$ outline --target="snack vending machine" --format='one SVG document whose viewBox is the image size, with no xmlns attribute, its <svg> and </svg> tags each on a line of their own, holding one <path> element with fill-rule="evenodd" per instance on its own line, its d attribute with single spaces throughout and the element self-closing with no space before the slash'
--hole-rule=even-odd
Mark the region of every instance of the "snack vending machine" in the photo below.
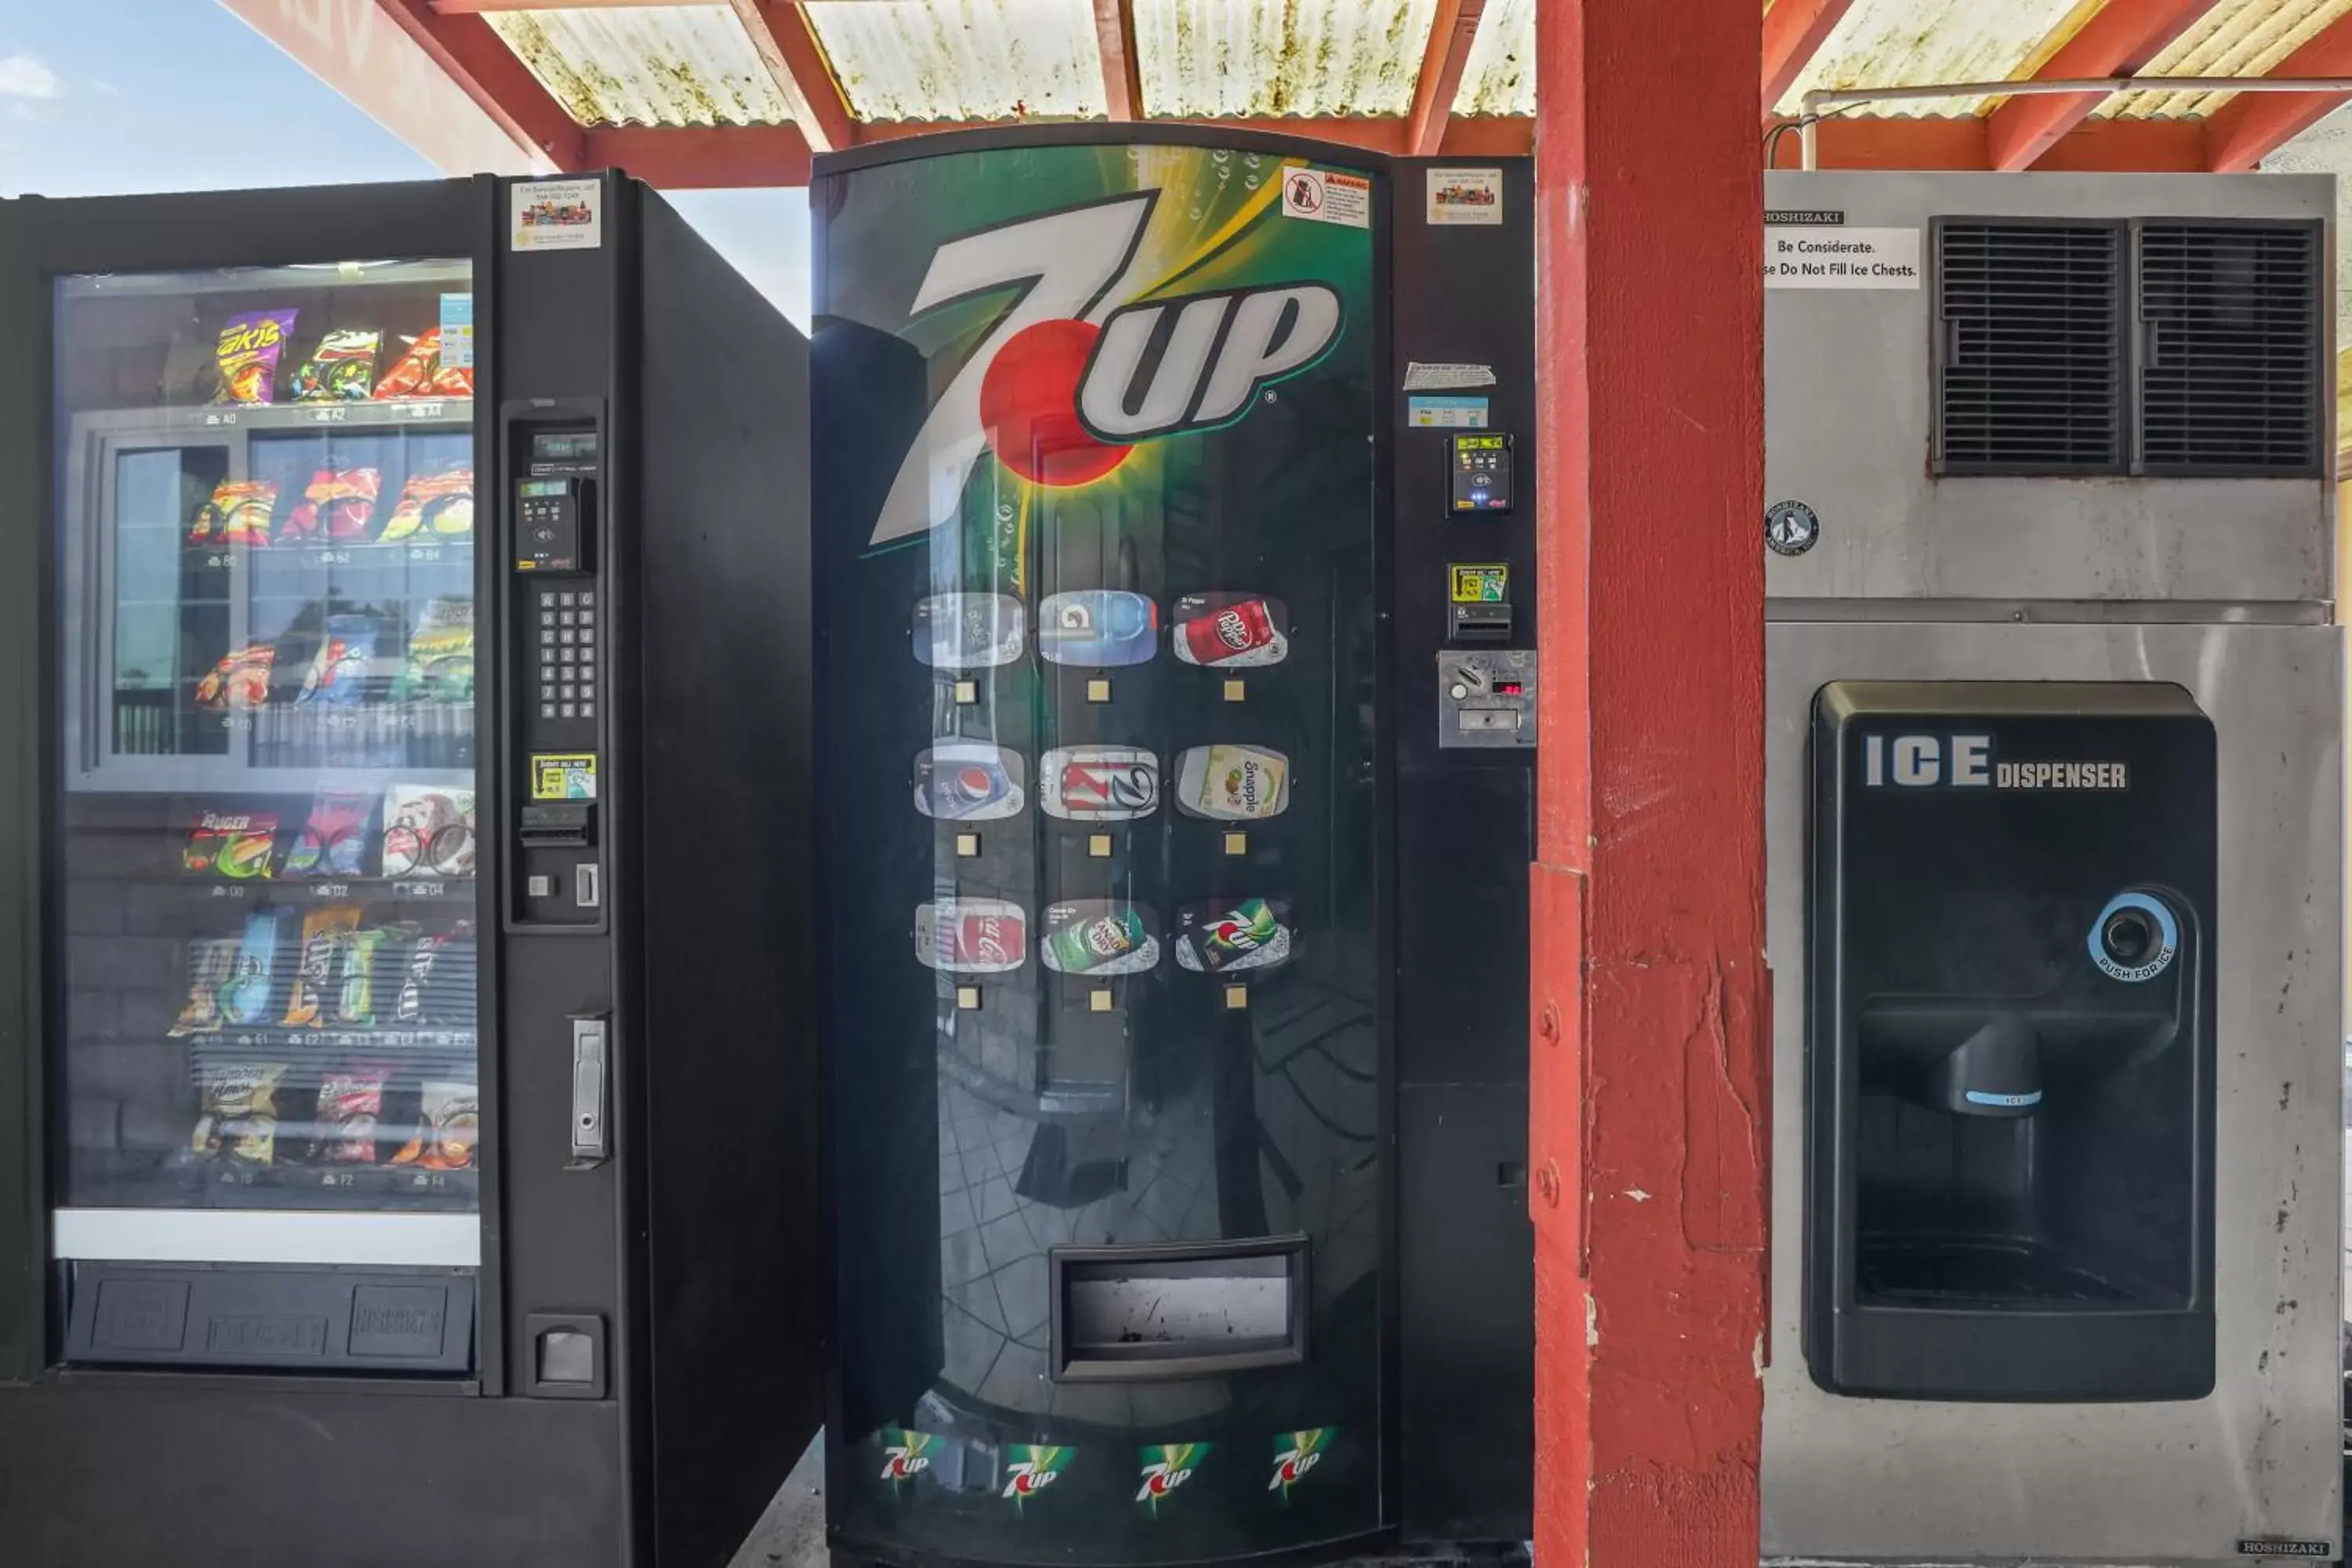
<svg viewBox="0 0 2352 1568">
<path fill-rule="evenodd" d="M 1400 1539 L 1518 1542 L 1528 1535 L 1532 1267 L 1525 1188 L 1526 891 L 1534 732 L 1531 595 L 1532 475 L 1512 469 L 1510 428 L 1532 417 L 1533 243 L 1525 161 L 1442 183 L 1485 196 L 1486 212 L 1456 228 L 1424 216 L 1440 172 L 1310 143 L 1147 127 L 1123 141 L 1095 127 L 941 137 L 821 160 L 815 182 L 814 483 L 824 1030 L 835 1193 L 829 1521 L 836 1561 L 1179 1563 L 1287 1552 L 1338 1555 Z"/>
<path fill-rule="evenodd" d="M 0 384 L 0 442 L 17 484 L 0 621 L 16 676 L 0 694 L 0 1507 L 12 1559 L 47 1564 L 454 1562 L 557 1566 L 723 1563 L 815 1426 L 814 1331 L 800 1309 L 813 1246 L 814 1056 L 796 1013 L 804 954 L 805 343 L 652 192 L 614 176 L 0 204 L 0 311 L 18 352 Z"/>
</svg>

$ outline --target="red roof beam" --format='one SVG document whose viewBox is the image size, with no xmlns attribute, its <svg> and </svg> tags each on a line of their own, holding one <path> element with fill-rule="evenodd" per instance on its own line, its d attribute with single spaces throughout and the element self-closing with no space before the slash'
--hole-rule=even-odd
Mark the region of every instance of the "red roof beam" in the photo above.
<svg viewBox="0 0 2352 1568">
<path fill-rule="evenodd" d="M 2310 93 L 2279 92 L 2241 93 L 2204 121 L 2208 169 L 2217 173 L 2243 172 L 2257 168 L 2263 158 L 2352 99 L 2352 93 L 2318 91 Z M 2338 77 L 2352 74 L 2352 13 L 2328 25 L 2274 67 L 2270 75 L 2281 78 Z"/>
<path fill-rule="evenodd" d="M 1142 118 L 1144 111 L 1136 43 L 1132 0 L 1094 0 L 1095 23 L 1108 116 L 1111 121 L 1129 121 Z"/>
<path fill-rule="evenodd" d="M 799 0 L 731 0 L 732 9 L 774 82 L 807 147 L 820 153 L 846 149 L 857 140 L 857 128 Z"/>
<path fill-rule="evenodd" d="M 1980 171 L 1990 168 L 1989 121 L 1976 117 L 1880 117 L 1841 115 L 1822 120 L 1815 128 L 1820 168 Z M 2202 172 L 2206 161 L 2202 124 L 2191 119 L 2090 119 L 2056 140 L 2044 152 L 2036 168 L 2044 172 Z M 1794 133 L 1776 138 L 1774 167 L 1797 168 L 1801 153 Z"/>
<path fill-rule="evenodd" d="M 657 127 L 593 127 L 584 134 L 588 168 L 616 167 L 661 189 L 691 189 L 803 186 L 809 183 L 812 153 L 796 125 Z"/>
<path fill-rule="evenodd" d="M 2214 8 L 2220 0 L 2109 0 L 2106 5 L 2046 60 L 2035 76 L 2051 80 L 2131 75 L 2141 68 Z M 2011 97 L 1988 118 L 1988 166 L 2002 172 L 2032 168 L 2054 143 L 2084 121 L 2107 95 L 2086 92 Z"/>
<path fill-rule="evenodd" d="M 1828 37 L 1851 6 L 1853 0 L 1776 0 L 1763 15 L 1762 106 L 1765 118 L 1771 119 L 1776 105 L 1826 42 Z"/>
<path fill-rule="evenodd" d="M 376 0 L 383 16 L 410 36 L 457 86 L 521 145 L 539 149 L 560 169 L 569 171 L 589 167 L 582 129 L 478 15 L 442 15 L 425 0 Z"/>
<path fill-rule="evenodd" d="M 1405 151 L 1411 156 L 1428 157 L 1440 153 L 1466 62 L 1484 15 L 1485 0 L 1439 0 L 1423 57 L 1409 120 Z"/>
</svg>

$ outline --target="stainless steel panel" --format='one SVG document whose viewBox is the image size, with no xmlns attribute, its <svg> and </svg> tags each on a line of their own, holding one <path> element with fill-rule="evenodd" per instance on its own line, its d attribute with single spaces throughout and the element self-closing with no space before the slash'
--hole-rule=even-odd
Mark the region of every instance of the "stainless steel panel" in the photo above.
<svg viewBox="0 0 2352 1568">
<path fill-rule="evenodd" d="M 2148 1564 L 2235 1560 L 2239 1539 L 2269 1534 L 2334 1542 L 2341 1521 L 2339 1083 L 2341 1073 L 2341 633 L 2326 626 L 1780 623 L 1768 626 L 1768 958 L 1773 977 L 1775 1112 L 1769 1363 L 1765 1372 L 1762 1551 L 1767 1560 L 1941 1562 L 2058 1558 Z M 2217 1390 L 2199 1402 L 2113 1405 L 1938 1404 L 1835 1397 L 1811 1384 L 1801 1350 L 1804 1127 L 1802 929 L 1806 728 L 1813 692 L 1833 678 L 2168 680 L 2190 689 L 2218 730 L 2221 827 L 2216 1227 Z"/>
<path fill-rule="evenodd" d="M 2147 597 L 2234 602 L 2327 601 L 2332 595 L 2331 496 L 2323 479 L 1940 479 L 1932 474 L 1931 342 L 1935 283 L 1932 266 L 1918 289 L 1769 289 L 1766 293 L 1766 498 L 1809 502 L 1821 517 L 1820 542 L 1801 556 L 1767 556 L 1767 594 L 1775 598 L 2036 598 L 2095 601 Z M 1936 216 L 2331 218 L 2335 207 L 2328 176 L 2011 175 L 1824 172 L 1767 174 L 1767 208 L 1840 211 L 1850 227 L 1927 227 Z M 2324 312 L 2327 366 L 2333 366 L 2333 312 Z"/>
</svg>

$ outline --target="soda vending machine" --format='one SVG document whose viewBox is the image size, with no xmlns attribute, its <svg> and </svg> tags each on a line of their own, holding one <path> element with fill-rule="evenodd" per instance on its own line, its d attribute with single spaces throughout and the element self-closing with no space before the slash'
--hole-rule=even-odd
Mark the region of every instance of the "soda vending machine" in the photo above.
<svg viewBox="0 0 2352 1568">
<path fill-rule="evenodd" d="M 720 1564 L 816 1425 L 815 1330 L 801 1310 L 814 1246 L 814 1054 L 797 1011 L 806 960 L 804 341 L 653 193 L 606 176 L 0 204 L 0 318 L 16 350 L 0 377 L 0 447 L 15 487 L 0 625 L 14 675 L 0 694 L 0 1511 L 11 1559 L 37 1563 Z"/>
<path fill-rule="evenodd" d="M 824 1031 L 834 1181 L 830 1531 L 836 1560 L 1142 1563 L 1364 1551 L 1395 1540 L 1519 1542 L 1528 1535 L 1533 1248 L 1526 1211 L 1526 906 L 1534 745 L 1533 476 L 1513 446 L 1534 415 L 1532 179 L 1526 161 L 1455 170 L 1265 137 L 1091 127 L 935 137 L 821 160 L 817 170 L 814 489 Z"/>
</svg>

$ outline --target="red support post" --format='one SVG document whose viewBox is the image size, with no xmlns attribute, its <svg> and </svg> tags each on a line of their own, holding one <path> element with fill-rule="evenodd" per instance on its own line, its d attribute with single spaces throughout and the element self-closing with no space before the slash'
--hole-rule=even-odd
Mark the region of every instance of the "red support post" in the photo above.
<svg viewBox="0 0 2352 1568">
<path fill-rule="evenodd" d="M 1540 395 L 1538 590 L 1545 629 L 1538 854 L 1533 899 L 1530 1199 L 1537 1237 L 1537 1561 L 1576 1568 L 1751 1568 L 1757 1563 L 1770 1084 L 1762 911 L 1761 197 L 1754 109 L 1760 25 L 1754 0 L 1555 0 L 1540 8 L 1537 50 Z"/>
</svg>

